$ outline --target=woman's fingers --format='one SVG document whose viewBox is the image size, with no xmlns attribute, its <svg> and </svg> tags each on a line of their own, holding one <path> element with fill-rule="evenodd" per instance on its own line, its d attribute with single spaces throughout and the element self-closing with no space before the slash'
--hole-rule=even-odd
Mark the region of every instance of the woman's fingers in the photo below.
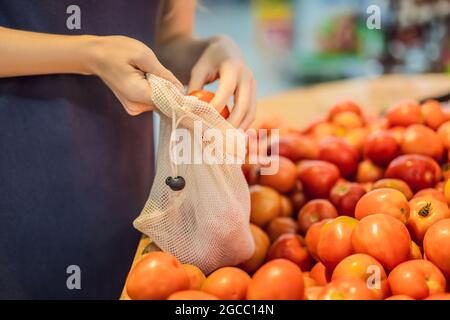
<svg viewBox="0 0 450 320">
<path fill-rule="evenodd" d="M 251 92 L 250 97 L 251 95 L 249 106 L 246 115 L 240 125 L 240 128 L 244 130 L 248 129 L 255 119 L 256 113 L 256 82 L 252 77 L 250 87 Z"/>
<path fill-rule="evenodd" d="M 214 108 L 220 112 L 227 104 L 230 97 L 233 96 L 236 90 L 240 69 L 237 64 L 232 61 L 226 61 L 221 65 L 219 72 L 219 77 L 220 77 L 217 91 L 214 98 L 212 99 L 211 104 Z"/>
<path fill-rule="evenodd" d="M 239 128 L 248 111 L 250 105 L 251 97 L 251 79 L 249 73 L 245 72 L 244 71 L 238 82 L 237 88 L 235 94 L 235 103 L 231 113 L 227 120 L 235 127 Z"/>
<path fill-rule="evenodd" d="M 134 63 L 138 69 L 144 73 L 150 73 L 157 76 L 165 79 L 173 83 L 181 92 L 184 88 L 180 81 L 174 76 L 172 72 L 165 68 L 159 61 L 153 52 L 149 49 L 144 49 L 138 56 L 134 61 Z"/>
</svg>

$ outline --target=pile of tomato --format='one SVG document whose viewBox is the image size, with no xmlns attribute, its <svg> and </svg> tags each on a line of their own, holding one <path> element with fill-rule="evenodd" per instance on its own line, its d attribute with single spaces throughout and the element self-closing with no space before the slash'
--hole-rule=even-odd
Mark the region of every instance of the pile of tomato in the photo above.
<svg viewBox="0 0 450 320">
<path fill-rule="evenodd" d="M 162 252 L 153 252 L 143 257 L 130 272 L 127 281 L 127 293 L 133 299 L 259 299 L 356 300 L 379 299 L 403 300 L 422 299 L 450 299 L 450 169 L 450 116 L 439 102 L 431 101 L 421 104 L 415 101 L 406 101 L 394 106 L 382 117 L 368 117 L 355 102 L 345 101 L 332 106 L 327 116 L 303 130 L 283 128 L 280 133 L 279 148 L 278 171 L 275 175 L 262 175 L 260 164 L 245 164 L 242 169 L 250 187 L 251 205 L 251 231 L 256 247 L 253 257 L 239 265 L 221 268 L 206 277 L 196 266 L 182 264 L 174 257 Z"/>
</svg>

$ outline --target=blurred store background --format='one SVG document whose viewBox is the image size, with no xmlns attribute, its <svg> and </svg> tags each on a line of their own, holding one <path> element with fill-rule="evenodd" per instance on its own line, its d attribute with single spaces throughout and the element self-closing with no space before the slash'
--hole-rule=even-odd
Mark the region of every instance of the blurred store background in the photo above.
<svg viewBox="0 0 450 320">
<path fill-rule="evenodd" d="M 226 0 L 201 0 L 198 8 L 196 31 L 199 36 L 208 36 L 219 33 L 229 34 L 240 45 L 258 81 L 258 97 L 270 95 L 302 85 L 352 77 L 375 77 L 385 73 L 410 73 L 443 72 L 450 73 L 450 0 Z M 369 29 L 367 25 L 368 18 L 371 26 L 376 26 L 378 10 L 380 14 L 381 29 Z"/>
</svg>

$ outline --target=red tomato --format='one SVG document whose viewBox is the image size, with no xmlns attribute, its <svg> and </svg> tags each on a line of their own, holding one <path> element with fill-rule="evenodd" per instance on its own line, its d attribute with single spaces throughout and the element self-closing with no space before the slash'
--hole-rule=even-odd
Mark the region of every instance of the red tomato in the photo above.
<svg viewBox="0 0 450 320">
<path fill-rule="evenodd" d="M 285 259 L 277 259 L 268 262 L 259 269 L 253 276 L 248 288 L 247 295 L 247 300 L 301 300 L 304 296 L 304 283 L 302 271 L 295 263 Z"/>
<path fill-rule="evenodd" d="M 273 219 L 269 222 L 269 223 L 266 229 L 268 235 L 272 242 L 276 241 L 281 235 L 288 234 L 296 234 L 298 230 L 298 226 L 296 221 L 293 218 L 289 217 L 278 217 Z"/>
<path fill-rule="evenodd" d="M 391 188 L 382 188 L 370 191 L 361 198 L 356 205 L 355 214 L 356 219 L 360 220 L 369 215 L 380 213 L 389 215 L 397 219 L 403 223 L 407 222 L 409 215 L 409 208 L 408 201 L 402 192 Z"/>
<path fill-rule="evenodd" d="M 309 274 L 310 274 L 311 279 L 312 278 L 316 281 L 319 286 L 324 286 L 330 281 L 331 277 L 331 272 L 328 270 L 326 268 L 321 262 L 317 262 L 311 270 Z"/>
<path fill-rule="evenodd" d="M 190 280 L 185 270 L 180 262 L 173 256 L 167 253 L 161 252 L 152 252 L 147 254 L 137 262 L 128 275 L 126 283 L 126 288 L 128 296 L 134 300 L 163 300 L 173 293 L 179 291 L 188 289 L 190 285 Z"/>
<path fill-rule="evenodd" d="M 266 186 L 254 185 L 250 187 L 251 208 L 250 217 L 251 222 L 259 226 L 263 227 L 270 221 L 281 214 L 281 198 L 278 192 L 271 188 Z"/>
<path fill-rule="evenodd" d="M 203 284 L 206 278 L 202 271 L 197 267 L 193 265 L 189 264 L 183 264 L 183 268 L 184 268 L 189 278 L 190 282 L 189 290 L 199 290 Z"/>
<path fill-rule="evenodd" d="M 328 162 L 323 161 L 311 160 L 306 160 L 299 163 L 298 168 L 298 174 L 304 188 L 304 191 L 308 197 L 313 198 L 328 198 L 330 191 L 340 176 L 339 169 L 335 165 Z"/>
<path fill-rule="evenodd" d="M 170 295 L 167 300 L 218 300 L 218 298 L 212 295 L 202 291 L 196 290 L 182 290 L 184 291 L 179 291 Z"/>
<path fill-rule="evenodd" d="M 251 278 L 247 273 L 242 270 L 238 268 L 232 267 L 224 267 L 215 271 L 208 276 L 204 283 L 202 287 L 202 291 L 210 294 L 222 300 L 241 300 L 245 299 L 247 293 L 247 289 L 250 282 Z"/>
<path fill-rule="evenodd" d="M 367 283 L 370 282 L 371 286 L 369 288 L 372 292 L 375 299 L 381 300 L 387 297 L 389 293 L 389 289 L 386 272 L 381 264 L 377 260 L 370 256 L 365 254 L 354 254 L 343 259 L 335 268 L 332 275 L 332 281 L 344 278 L 357 278 Z M 371 281 L 373 277 L 377 282 Z"/>
<path fill-rule="evenodd" d="M 416 300 L 406 295 L 392 295 L 394 296 L 389 296 L 391 297 L 384 299 L 387 300 Z"/>
<path fill-rule="evenodd" d="M 321 227 L 318 244 L 317 245 L 317 254 L 320 261 L 324 264 L 327 269 L 332 270 L 344 258 L 352 254 L 353 253 L 352 240 L 351 242 L 352 233 L 358 223 L 357 219 L 345 216 L 341 216 L 326 223 Z"/>
<path fill-rule="evenodd" d="M 422 189 L 433 187 L 439 182 L 441 175 L 441 170 L 437 162 L 428 156 L 418 155 L 402 155 L 393 160 L 389 165 L 385 173 L 385 178 L 393 178 L 400 179 L 406 182 L 413 191 L 416 192 Z"/>
<path fill-rule="evenodd" d="M 401 149 L 402 153 L 407 154 L 419 154 L 431 157 L 439 161 L 441 160 L 444 151 L 443 145 L 438 136 L 433 130 L 423 125 L 411 125 L 406 129 L 403 140 L 401 145 Z"/>
<path fill-rule="evenodd" d="M 320 235 L 320 230 L 323 224 L 327 223 L 327 222 L 332 220 L 330 219 L 325 219 L 321 221 L 316 223 L 315 223 L 308 228 L 305 238 L 305 243 L 307 247 L 309 252 L 315 260 L 318 260 L 317 251 L 317 247 Z"/>
<path fill-rule="evenodd" d="M 447 203 L 447 201 L 444 193 L 437 190 L 433 188 L 426 188 L 428 189 L 423 189 L 416 193 L 413 198 L 416 198 L 425 196 L 429 196 L 435 199 L 444 203 Z"/>
<path fill-rule="evenodd" d="M 298 265 L 301 269 L 303 271 L 309 270 L 311 266 L 312 262 L 311 257 L 306 249 L 303 244 L 303 239 L 299 235 L 293 234 L 286 234 L 279 237 L 272 245 L 267 256 L 267 261 L 271 260 L 283 258 L 291 261 Z"/>
<path fill-rule="evenodd" d="M 320 199 L 316 199 L 310 201 L 306 203 L 300 211 L 298 215 L 298 222 L 299 230 L 301 234 L 306 234 L 309 227 L 315 223 L 320 221 L 324 219 L 332 218 L 336 218 L 338 215 L 338 213 L 333 205 L 328 200 Z"/>
<path fill-rule="evenodd" d="M 334 204 L 340 215 L 344 215 L 354 217 L 355 209 L 357 203 L 360 199 L 366 192 L 363 186 L 359 184 L 355 183 L 337 183 L 331 191 L 330 198 L 331 202 Z"/>
<path fill-rule="evenodd" d="M 384 169 L 374 164 L 369 160 L 365 160 L 361 162 L 360 162 L 358 166 L 357 172 L 356 179 L 357 182 L 362 183 L 374 182 L 380 179 L 384 176 Z"/>
<path fill-rule="evenodd" d="M 443 145 L 446 149 L 450 149 L 450 121 L 446 121 L 448 122 L 443 123 L 438 129 L 437 133 Z"/>
<path fill-rule="evenodd" d="M 410 247 L 411 239 L 408 231 L 405 225 L 397 219 L 389 215 L 383 214 L 374 214 L 365 217 L 358 223 L 352 235 L 352 241 L 353 247 L 356 253 L 364 253 L 370 255 L 382 264 L 387 270 L 391 270 L 400 263 L 409 259 L 410 255 Z"/>
<path fill-rule="evenodd" d="M 200 100 L 208 103 L 211 102 L 215 95 L 214 93 L 209 91 L 203 90 L 196 90 L 189 93 L 190 96 L 194 96 L 198 98 Z M 230 114 L 229 110 L 227 106 L 225 106 L 220 113 L 221 116 L 226 119 L 228 118 Z"/>
<path fill-rule="evenodd" d="M 417 243 L 421 244 L 427 230 L 430 227 L 438 221 L 448 218 L 450 218 L 450 211 L 447 204 L 434 198 L 430 196 L 423 196 L 421 197 L 414 198 L 409 202 L 410 206 L 410 216 L 407 225 L 409 230 L 412 237 Z"/>
<path fill-rule="evenodd" d="M 342 101 L 337 103 L 333 106 L 331 108 L 329 112 L 329 120 L 331 120 L 337 115 L 340 113 L 345 112 L 351 112 L 357 115 L 362 116 L 362 112 L 360 107 L 356 102 L 348 100 L 344 101 Z"/>
<path fill-rule="evenodd" d="M 387 116 L 390 126 L 404 126 L 406 127 L 413 124 L 418 124 L 423 123 L 423 119 L 422 115 L 421 106 L 415 101 L 404 101 L 390 108 L 387 113 Z"/>
<path fill-rule="evenodd" d="M 430 295 L 440 293 L 444 293 L 446 288 L 446 279 L 440 270 L 432 263 L 426 260 L 411 260 L 402 263 L 395 267 L 390 273 L 388 279 L 392 294 L 397 295 L 406 295 L 416 299 L 423 299 Z"/>
<path fill-rule="evenodd" d="M 450 282 L 450 219 L 445 219 L 435 223 L 435 224 L 428 228 L 428 230 L 425 235 L 423 245 L 424 243 L 424 251 L 426 256 L 428 260 L 434 263 L 444 274 Z"/>
<path fill-rule="evenodd" d="M 342 279 L 335 280 L 326 285 L 318 297 L 319 300 L 374 300 L 375 298 L 371 290 L 367 286 L 365 282 L 357 278 L 340 278 Z"/>
<path fill-rule="evenodd" d="M 329 137 L 322 140 L 319 145 L 319 159 L 323 161 L 327 161 L 336 165 L 339 169 L 342 176 L 346 178 L 350 178 L 356 175 L 359 158 L 358 152 L 348 143 L 344 139 L 335 137 Z"/>
<path fill-rule="evenodd" d="M 399 179 L 382 179 L 375 182 L 372 187 L 373 190 L 383 188 L 390 188 L 395 189 L 403 193 L 407 200 L 409 200 L 413 197 L 413 193 L 411 189 L 408 185 L 408 184 L 403 181 Z"/>
<path fill-rule="evenodd" d="M 319 154 L 317 142 L 313 139 L 305 135 L 291 134 L 284 134 L 280 135 L 278 143 L 278 152 L 280 156 L 283 156 L 295 162 L 300 160 L 309 159 L 317 159 Z M 268 153 L 270 156 L 271 152 Z M 272 147 L 269 148 L 272 149 Z"/>
<path fill-rule="evenodd" d="M 387 166 L 394 158 L 398 156 L 400 149 L 399 145 L 393 134 L 391 132 L 384 130 L 380 130 L 372 133 L 368 136 L 364 148 L 364 156 L 369 159 L 374 163 L 380 166 Z"/>
<path fill-rule="evenodd" d="M 295 165 L 292 161 L 285 157 L 279 156 L 278 160 L 274 160 L 266 166 L 271 166 L 275 165 L 278 167 L 278 171 L 272 175 L 259 175 L 259 184 L 271 187 L 280 192 L 285 193 L 290 191 L 294 189 L 296 183 L 297 175 L 297 169 Z M 261 166 L 264 167 L 265 165 Z"/>
<path fill-rule="evenodd" d="M 421 110 L 422 112 L 422 116 L 426 125 L 431 128 L 435 130 L 437 130 L 441 124 L 443 124 L 447 119 L 440 102 L 435 100 L 430 100 L 422 104 Z"/>
</svg>

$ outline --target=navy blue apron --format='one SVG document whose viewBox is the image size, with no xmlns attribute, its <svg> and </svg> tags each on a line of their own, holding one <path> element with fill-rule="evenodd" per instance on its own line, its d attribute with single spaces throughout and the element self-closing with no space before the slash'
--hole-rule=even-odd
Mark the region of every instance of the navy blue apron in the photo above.
<svg viewBox="0 0 450 320">
<path fill-rule="evenodd" d="M 139 239 L 139 233 L 132 227 L 132 222 L 139 214 L 148 196 L 153 177 L 152 113 L 148 113 L 135 117 L 129 116 L 108 88 L 96 76 L 50 75 L 0 79 L 0 299 L 11 298 L 39 299 L 56 298 L 114 299 L 119 297 Z M 124 35 L 138 39 L 151 47 L 157 25 L 161 1 L 141 0 L 0 0 L 0 26 L 38 32 L 66 34 Z M 66 25 L 68 6 L 76 4 L 81 10 L 81 30 L 69 30 Z M 81 275 L 80 280 L 81 289 L 76 289 L 77 279 L 69 277 L 78 273 L 78 267 Z"/>
</svg>

